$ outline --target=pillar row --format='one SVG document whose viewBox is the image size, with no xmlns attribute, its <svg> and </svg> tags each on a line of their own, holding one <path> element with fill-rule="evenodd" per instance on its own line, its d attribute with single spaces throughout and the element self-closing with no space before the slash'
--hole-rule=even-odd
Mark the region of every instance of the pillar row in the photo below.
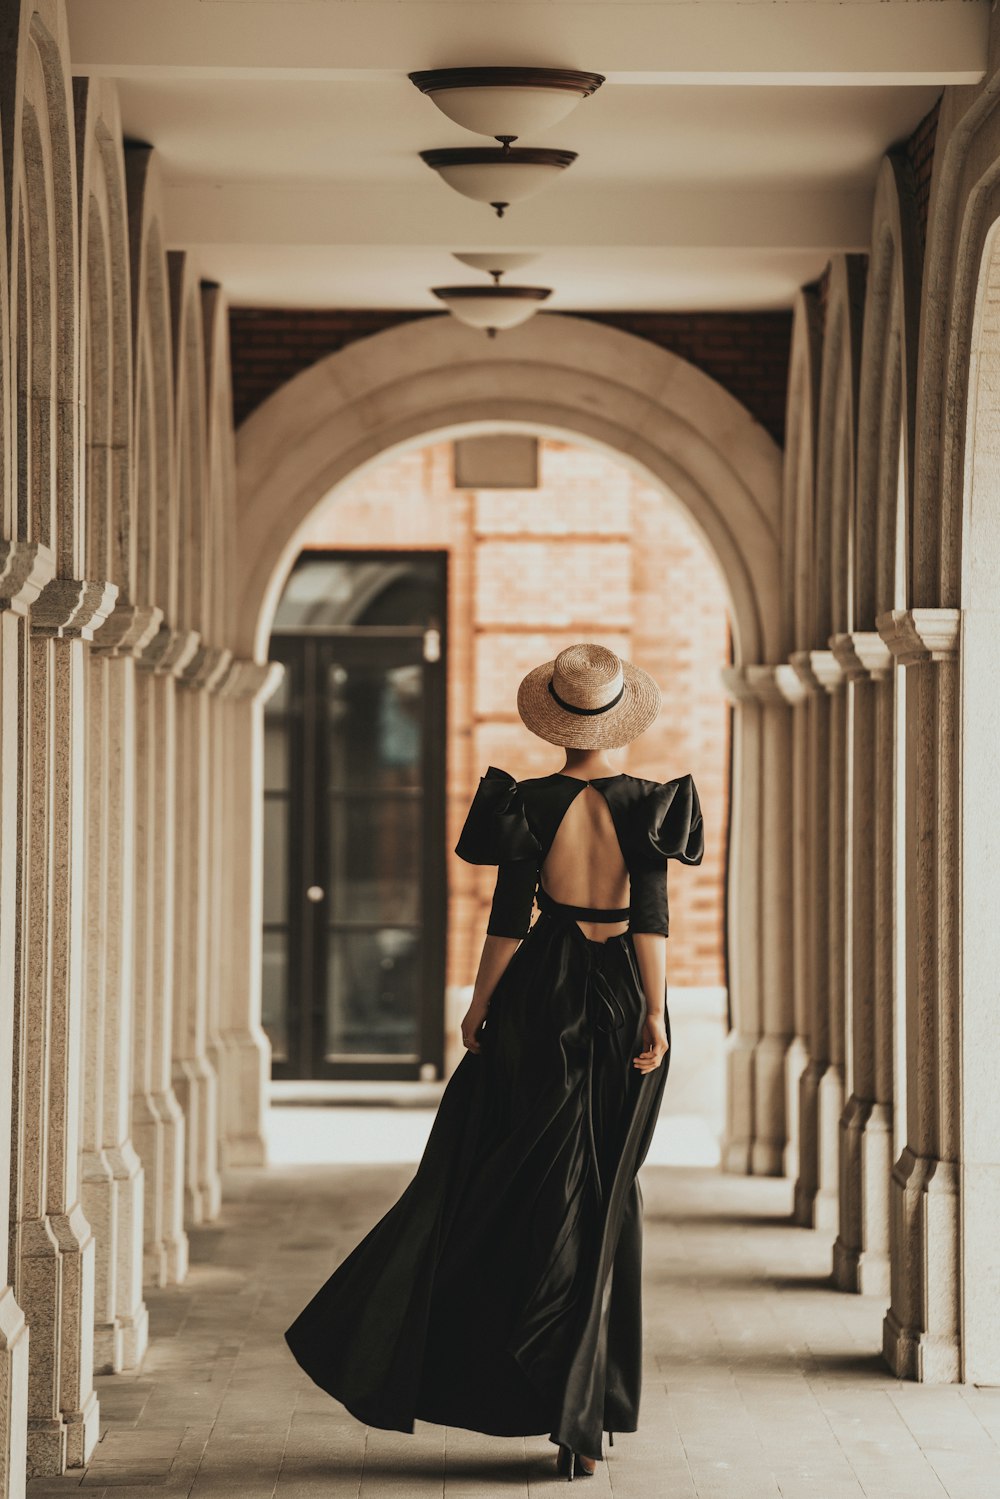
<svg viewBox="0 0 1000 1499">
<path fill-rule="evenodd" d="M 195 632 L 175 630 L 162 621 L 155 636 L 136 659 L 136 902 L 133 968 L 135 989 L 132 1081 L 132 1136 L 144 1169 L 144 1271 L 146 1282 L 158 1286 L 182 1283 L 188 1269 L 188 1241 L 184 1226 L 185 1119 L 173 1086 L 174 943 L 176 762 L 176 679 L 198 650 L 199 638 Z"/>
<path fill-rule="evenodd" d="M 223 774 L 220 789 L 225 824 L 226 896 L 222 914 L 218 1001 L 221 1045 L 220 1106 L 222 1164 L 233 1167 L 262 1165 L 267 1160 L 264 1130 L 271 1051 L 261 1024 L 262 901 L 260 872 L 263 866 L 263 709 L 284 675 L 282 664 L 234 658 L 224 680 L 219 701 Z"/>
<path fill-rule="evenodd" d="M 16 1071 L 15 1039 L 20 1033 L 18 969 L 15 948 L 20 949 L 18 915 L 19 788 L 23 787 L 23 677 L 26 660 L 26 616 L 55 569 L 51 551 L 35 544 L 7 541 L 0 543 L 0 1181 L 9 1182 L 18 1168 L 22 1131 L 13 1112 L 22 1090 Z M 24 1499 L 27 1462 L 26 1439 L 28 1411 L 29 1355 L 27 1322 L 11 1282 L 16 1273 L 17 1248 L 15 1240 L 15 1265 L 10 1264 L 11 1229 L 18 1224 L 19 1197 L 0 1192 L 0 1493 L 11 1499 Z M 9 1217 L 12 1206 L 16 1215 L 13 1226 Z"/>
<path fill-rule="evenodd" d="M 844 670 L 852 700 L 853 732 L 853 794 L 850 808 L 852 864 L 850 920 L 851 1004 L 849 1036 L 851 1091 L 841 1119 L 839 1230 L 833 1253 L 833 1281 L 842 1290 L 887 1296 L 890 1286 L 889 1202 L 893 1151 L 893 1064 L 895 849 L 896 758 L 893 656 L 877 631 L 845 633 L 832 638 L 831 645 Z"/>
<path fill-rule="evenodd" d="M 831 1231 L 837 1228 L 839 1179 L 839 1123 L 844 1101 L 842 947 L 844 893 L 840 878 L 845 852 L 841 823 L 846 717 L 841 666 L 828 648 L 795 652 L 789 660 L 805 690 L 804 778 L 805 884 L 807 890 L 804 976 L 808 1059 L 799 1081 L 799 1157 L 794 1199 L 794 1218 L 801 1225 Z"/>
<path fill-rule="evenodd" d="M 84 810 L 84 642 L 110 613 L 117 591 L 110 583 L 56 578 L 45 586 L 33 607 L 24 676 L 23 720 L 27 734 L 25 781 L 26 826 L 18 918 L 20 1007 L 17 1044 L 21 1069 L 17 1131 L 16 1288 L 30 1328 L 28 1443 L 28 1474 L 49 1475 L 86 1464 L 98 1436 L 98 1408 L 93 1383 L 95 1245 L 80 1196 L 82 1046 L 84 1033 L 83 942 Z"/>
<path fill-rule="evenodd" d="M 755 664 L 725 670 L 724 681 L 734 706 L 734 804 L 733 843 L 730 858 L 730 929 L 738 945 L 730 953 L 730 981 L 733 1022 L 727 1054 L 727 1125 L 723 1162 L 726 1170 L 763 1175 L 783 1174 L 790 1130 L 787 1088 L 788 1053 L 796 1031 L 792 1004 L 791 833 L 787 803 L 787 788 L 791 770 L 792 720 L 783 680 L 787 667 Z"/>
<path fill-rule="evenodd" d="M 883 1326 L 883 1352 L 895 1375 L 935 1383 L 961 1378 L 961 1291 L 959 1171 L 960 988 L 957 943 L 958 796 L 959 672 L 960 611 L 934 608 L 890 612 L 877 618 L 877 630 L 905 669 L 905 769 L 906 781 L 905 880 L 906 985 L 905 1026 L 906 1145 L 892 1170 L 890 1196 L 891 1304 Z"/>
</svg>

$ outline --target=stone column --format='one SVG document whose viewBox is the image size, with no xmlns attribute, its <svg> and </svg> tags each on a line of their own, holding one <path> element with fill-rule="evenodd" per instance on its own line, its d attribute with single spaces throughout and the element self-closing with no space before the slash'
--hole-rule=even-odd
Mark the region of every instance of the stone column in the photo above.
<svg viewBox="0 0 1000 1499">
<path fill-rule="evenodd" d="M 176 748 L 175 702 L 177 673 L 183 671 L 198 649 L 198 635 L 163 625 L 140 657 L 136 683 L 136 885 L 137 897 L 133 971 L 135 980 L 132 1121 L 133 1140 L 144 1167 L 144 1263 L 146 1280 L 156 1286 L 181 1283 L 188 1272 L 188 1243 L 183 1224 L 184 1202 L 185 1118 L 173 1089 L 172 1060 L 174 989 L 174 927 Z"/>
<path fill-rule="evenodd" d="M 133 1039 L 135 860 L 135 660 L 159 630 L 160 610 L 121 604 L 95 634 L 87 665 L 88 726 L 87 759 L 88 803 L 85 952 L 86 998 L 83 1181 L 82 1204 L 95 1236 L 95 1371 L 114 1372 L 139 1367 L 148 1341 L 148 1316 L 142 1295 L 144 1178 L 142 1165 L 131 1138 L 131 1083 Z"/>
<path fill-rule="evenodd" d="M 20 1135 L 12 1115 L 14 1100 L 14 1070 L 17 996 L 15 951 L 18 941 L 18 852 L 21 828 L 20 789 L 23 785 L 22 679 L 25 656 L 25 616 L 54 572 L 52 552 L 35 544 L 0 541 L 0 1181 L 11 1181 L 11 1134 Z M 28 1412 L 28 1336 L 26 1320 L 9 1281 L 10 1208 L 18 1205 L 5 1190 L 0 1195 L 0 1493 L 8 1499 L 24 1499 L 27 1462 L 26 1439 Z"/>
<path fill-rule="evenodd" d="M 841 1290 L 884 1295 L 889 1292 L 889 1182 L 893 1159 L 893 973 L 895 761 L 893 660 L 890 650 L 876 631 L 839 634 L 831 645 L 842 666 L 853 700 L 853 793 L 850 807 L 852 862 L 850 923 L 851 987 L 850 1045 L 852 1090 L 841 1119 L 840 1223 L 833 1254 L 833 1279 Z"/>
<path fill-rule="evenodd" d="M 759 866 L 761 839 L 761 710 L 755 693 L 740 667 L 724 668 L 721 678 L 733 705 L 731 803 L 727 901 L 728 950 L 727 967 L 731 1024 L 726 1047 L 726 1122 L 722 1150 L 722 1166 L 725 1171 L 740 1174 L 752 1173 L 755 1132 L 754 1058 L 762 1032 L 761 995 L 761 952 Z"/>
<path fill-rule="evenodd" d="M 791 949 L 791 990 L 792 1034 L 785 1052 L 786 1143 L 781 1173 L 794 1181 L 799 1175 L 800 1147 L 799 1101 L 802 1075 L 809 1061 L 808 1041 L 810 1030 L 808 998 L 812 911 L 809 901 L 808 733 L 807 690 L 798 672 L 789 662 L 775 668 L 775 685 L 790 708 L 790 766 L 783 797 L 783 807 L 789 830 L 789 854 Z"/>
<path fill-rule="evenodd" d="M 831 825 L 831 807 L 839 804 L 835 786 L 843 748 L 834 748 L 833 737 L 842 727 L 841 711 L 831 711 L 831 695 L 841 682 L 841 668 L 830 650 L 796 651 L 790 661 L 807 693 L 806 770 L 807 887 L 810 925 L 807 967 L 808 1061 L 799 1081 L 799 1172 L 795 1187 L 794 1220 L 807 1227 L 834 1229 L 837 1225 L 839 1174 L 839 1121 L 843 1106 L 842 1042 L 834 1039 L 834 1030 L 842 1026 L 842 1016 L 831 992 L 831 974 L 837 975 L 837 959 L 831 960 L 831 929 L 836 930 L 836 916 L 831 918 L 831 902 L 839 898 L 833 886 L 842 852 L 830 847 L 839 842 Z"/>
<path fill-rule="evenodd" d="M 792 829 L 787 796 L 792 770 L 792 717 L 788 701 L 786 678 L 794 675 L 786 665 L 747 665 L 743 676 L 759 707 L 761 762 L 758 872 L 761 981 L 761 1032 L 753 1054 L 754 1133 L 751 1154 L 751 1171 L 759 1175 L 783 1175 L 789 1135 L 787 1071 L 789 1049 L 794 1038 L 792 911 Z"/>
<path fill-rule="evenodd" d="M 186 1218 L 195 1225 L 216 1218 L 221 1204 L 218 1138 L 218 1079 L 207 1054 L 208 919 L 213 873 L 209 868 L 210 760 L 209 696 L 228 669 L 231 653 L 201 646 L 183 671 L 177 705 L 178 766 L 176 820 L 177 864 L 175 875 L 175 998 L 173 1040 L 173 1084 L 186 1120 L 186 1138 L 184 1199 Z"/>
<path fill-rule="evenodd" d="M 30 1329 L 28 1448 L 29 1474 L 54 1474 L 86 1463 L 98 1436 L 98 1407 L 93 1387 L 94 1239 L 81 1205 L 79 1183 L 83 1027 L 84 681 L 83 643 L 110 613 L 117 591 L 113 584 L 56 578 L 43 589 L 32 610 L 25 711 L 28 740 L 27 803 L 28 826 L 20 912 L 22 994 L 18 1043 L 22 1065 L 18 1135 L 17 1289 Z"/>
<path fill-rule="evenodd" d="M 905 752 L 906 802 L 905 858 L 906 1000 L 906 1144 L 891 1176 L 891 1303 L 883 1328 L 883 1355 L 897 1376 L 938 1383 L 961 1378 L 960 1213 L 958 1172 L 959 1140 L 960 993 L 958 951 L 958 788 L 960 611 L 953 609 L 914 609 L 880 614 L 876 626 L 898 662 L 907 668 L 905 690 L 906 729 Z"/>
<path fill-rule="evenodd" d="M 262 1165 L 266 1158 L 264 1127 L 271 1052 L 261 1025 L 262 882 L 263 838 L 263 708 L 283 677 L 280 663 L 260 663 L 238 658 L 232 662 L 223 686 L 225 784 L 224 788 L 227 859 L 227 897 L 222 926 L 227 939 L 219 998 L 220 1036 L 222 1044 L 221 1137 L 223 1164 L 233 1167 Z"/>
</svg>

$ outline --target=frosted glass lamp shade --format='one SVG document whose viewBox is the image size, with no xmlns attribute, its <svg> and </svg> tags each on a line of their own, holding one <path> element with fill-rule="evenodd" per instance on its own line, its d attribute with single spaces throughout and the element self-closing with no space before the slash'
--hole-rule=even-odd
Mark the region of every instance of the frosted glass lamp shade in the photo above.
<svg viewBox="0 0 1000 1499">
<path fill-rule="evenodd" d="M 566 117 L 580 102 L 598 89 L 605 79 L 599 74 L 560 69 L 499 67 L 441 69 L 410 73 L 409 78 L 451 120 L 472 132 L 508 142 L 551 127 Z"/>
<path fill-rule="evenodd" d="M 509 149 L 484 147 L 428 150 L 420 153 L 421 159 L 439 174 L 447 184 L 462 195 L 492 205 L 501 218 L 508 205 L 534 194 L 557 179 L 560 173 L 576 159 L 576 153 L 554 149 L 522 148 Z"/>
<path fill-rule="evenodd" d="M 514 286 L 461 286 L 433 288 L 433 295 L 443 302 L 458 320 L 474 328 L 490 331 L 511 329 L 527 321 L 539 310 L 541 303 L 551 295 L 551 289 Z"/>
</svg>

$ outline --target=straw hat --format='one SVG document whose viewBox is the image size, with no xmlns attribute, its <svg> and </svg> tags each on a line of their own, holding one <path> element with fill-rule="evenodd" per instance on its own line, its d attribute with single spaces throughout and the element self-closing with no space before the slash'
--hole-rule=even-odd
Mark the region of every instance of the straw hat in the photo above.
<svg viewBox="0 0 1000 1499">
<path fill-rule="evenodd" d="M 623 746 L 641 735 L 655 720 L 662 704 L 659 689 L 649 674 L 599 644 L 583 643 L 567 647 L 554 659 L 532 670 L 523 678 L 517 693 L 518 712 L 528 728 L 542 739 L 562 747 L 580 749 L 610 749 Z"/>
</svg>

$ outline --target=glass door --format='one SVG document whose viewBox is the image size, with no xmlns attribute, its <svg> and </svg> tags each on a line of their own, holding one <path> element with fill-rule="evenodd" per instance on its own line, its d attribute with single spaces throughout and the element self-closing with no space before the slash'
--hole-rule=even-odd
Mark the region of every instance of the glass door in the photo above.
<svg viewBox="0 0 1000 1499">
<path fill-rule="evenodd" d="M 265 808 L 265 1026 L 271 1036 L 276 1077 L 439 1077 L 443 1059 L 444 957 L 444 699 L 440 612 L 427 624 L 354 624 L 274 633 L 271 656 L 285 663 L 285 681 L 268 706 Z M 442 603 L 443 558 L 431 557 L 438 574 L 437 607 Z M 398 553 L 392 563 L 398 583 Z"/>
</svg>

